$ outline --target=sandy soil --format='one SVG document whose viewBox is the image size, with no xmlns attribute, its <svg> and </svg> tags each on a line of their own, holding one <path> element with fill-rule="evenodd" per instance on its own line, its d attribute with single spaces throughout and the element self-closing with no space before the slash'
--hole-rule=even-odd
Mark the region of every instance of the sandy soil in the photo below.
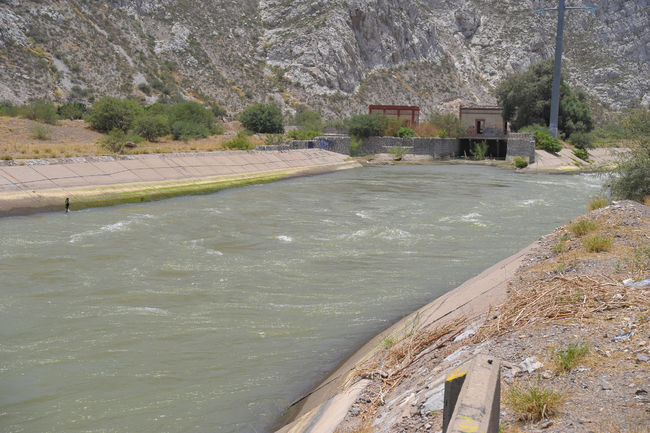
<svg viewBox="0 0 650 433">
<path fill-rule="evenodd" d="M 530 432 L 649 432 L 650 421 L 650 283 L 635 284 L 650 277 L 650 207 L 633 202 L 619 202 L 579 218 L 593 221 L 596 227 L 588 234 L 576 234 L 573 222 L 540 239 L 537 248 L 525 256 L 522 265 L 508 282 L 508 297 L 502 304 L 483 315 L 466 320 L 458 320 L 442 328 L 419 329 L 397 342 L 384 342 L 376 355 L 358 365 L 350 383 L 363 379 L 363 389 L 355 398 L 337 432 L 437 432 L 441 430 L 443 386 L 447 375 L 480 352 L 502 359 L 501 431 L 505 433 Z M 520 413 L 516 413 L 508 397 L 514 388 L 548 390 L 559 393 L 560 404 L 539 420 L 528 420 Z M 589 348 L 586 355 L 567 370 L 562 369 L 558 357 L 571 343 Z M 607 252 L 587 252 L 586 239 L 594 235 L 608 237 L 612 242 Z M 521 364 L 528 359 L 532 367 Z"/>
</svg>

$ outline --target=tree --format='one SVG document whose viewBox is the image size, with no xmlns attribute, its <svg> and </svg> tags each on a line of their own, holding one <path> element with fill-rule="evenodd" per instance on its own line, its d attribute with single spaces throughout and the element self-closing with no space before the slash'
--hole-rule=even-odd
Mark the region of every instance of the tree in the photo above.
<svg viewBox="0 0 650 433">
<path fill-rule="evenodd" d="M 464 132 L 461 125 L 460 120 L 455 114 L 450 113 L 444 114 L 435 111 L 430 117 L 428 122 L 438 130 L 441 137 L 457 137 L 463 135 Z"/>
<path fill-rule="evenodd" d="M 549 125 L 553 72 L 553 60 L 545 60 L 532 65 L 527 71 L 515 74 L 507 78 L 497 86 L 496 93 L 499 104 L 503 109 L 503 116 L 505 121 L 512 121 L 513 129 L 518 130 L 525 126 L 536 124 Z M 559 118 L 558 127 L 568 138 L 574 131 L 588 132 L 593 129 L 593 121 L 589 112 L 586 94 L 581 90 L 573 91 L 564 81 L 564 74 L 561 83 Z"/>
<path fill-rule="evenodd" d="M 274 104 L 266 104 L 260 103 L 246 107 L 240 115 L 239 119 L 244 127 L 249 130 L 258 133 L 283 133 L 284 129 L 282 113 L 279 107 Z"/>
<path fill-rule="evenodd" d="M 95 103 L 91 108 L 86 120 L 90 124 L 92 129 L 105 133 L 117 129 L 127 132 L 131 127 L 135 118 L 143 112 L 143 108 L 137 102 L 132 100 L 109 97 L 104 97 Z"/>
</svg>

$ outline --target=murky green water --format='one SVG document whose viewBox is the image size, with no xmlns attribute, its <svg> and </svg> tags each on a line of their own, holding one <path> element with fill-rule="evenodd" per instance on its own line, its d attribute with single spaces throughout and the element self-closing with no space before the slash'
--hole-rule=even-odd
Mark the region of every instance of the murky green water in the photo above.
<svg viewBox="0 0 650 433">
<path fill-rule="evenodd" d="M 586 176 L 525 176 L 490 168 L 463 166 L 399 166 L 356 170 L 230 190 L 207 196 L 184 197 L 143 205 L 0 219 L 0 432 L 260 432 L 269 430 L 288 404 L 302 395 L 362 343 L 394 321 L 511 254 L 585 210 L 586 200 L 600 189 L 598 178 Z"/>
</svg>

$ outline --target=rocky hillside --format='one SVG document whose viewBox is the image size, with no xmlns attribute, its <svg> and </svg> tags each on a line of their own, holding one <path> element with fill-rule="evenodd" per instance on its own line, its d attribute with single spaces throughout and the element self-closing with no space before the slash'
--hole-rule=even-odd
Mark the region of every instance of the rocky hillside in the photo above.
<svg viewBox="0 0 650 433">
<path fill-rule="evenodd" d="M 393 103 L 421 105 L 425 115 L 437 109 L 454 109 L 461 103 L 495 103 L 489 91 L 509 73 L 526 69 L 530 63 L 553 55 L 556 14 L 534 14 L 535 8 L 555 6 L 557 1 L 483 0 L 416 0 L 408 2 L 396 0 L 201 0 L 70 0 L 36 1 L 0 0 L 0 98 L 20 103 L 39 96 L 62 101 L 72 98 L 85 100 L 106 94 L 125 96 L 132 94 L 151 102 L 176 95 L 221 103 L 232 113 L 255 101 L 272 100 L 282 104 L 289 112 L 300 103 L 316 108 L 331 118 L 365 110 L 368 103 Z M 580 86 L 611 109 L 620 109 L 638 102 L 650 103 L 650 11 L 647 0 L 572 0 L 568 4 L 596 7 L 596 14 L 580 10 L 566 12 L 565 69 L 570 73 L 570 83 Z"/>
</svg>

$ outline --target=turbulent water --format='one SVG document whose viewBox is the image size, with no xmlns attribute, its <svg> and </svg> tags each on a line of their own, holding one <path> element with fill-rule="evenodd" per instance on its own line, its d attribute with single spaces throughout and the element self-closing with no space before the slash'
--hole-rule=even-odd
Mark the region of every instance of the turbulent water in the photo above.
<svg viewBox="0 0 650 433">
<path fill-rule="evenodd" d="M 267 432 L 290 402 L 300 397 L 357 347 L 394 321 L 511 254 L 585 210 L 587 200 L 599 191 L 598 177 L 585 176 L 520 175 L 491 168 L 445 165 L 368 168 L 228 190 L 212 195 L 177 198 L 149 204 L 0 219 L 0 432 Z"/>
</svg>

